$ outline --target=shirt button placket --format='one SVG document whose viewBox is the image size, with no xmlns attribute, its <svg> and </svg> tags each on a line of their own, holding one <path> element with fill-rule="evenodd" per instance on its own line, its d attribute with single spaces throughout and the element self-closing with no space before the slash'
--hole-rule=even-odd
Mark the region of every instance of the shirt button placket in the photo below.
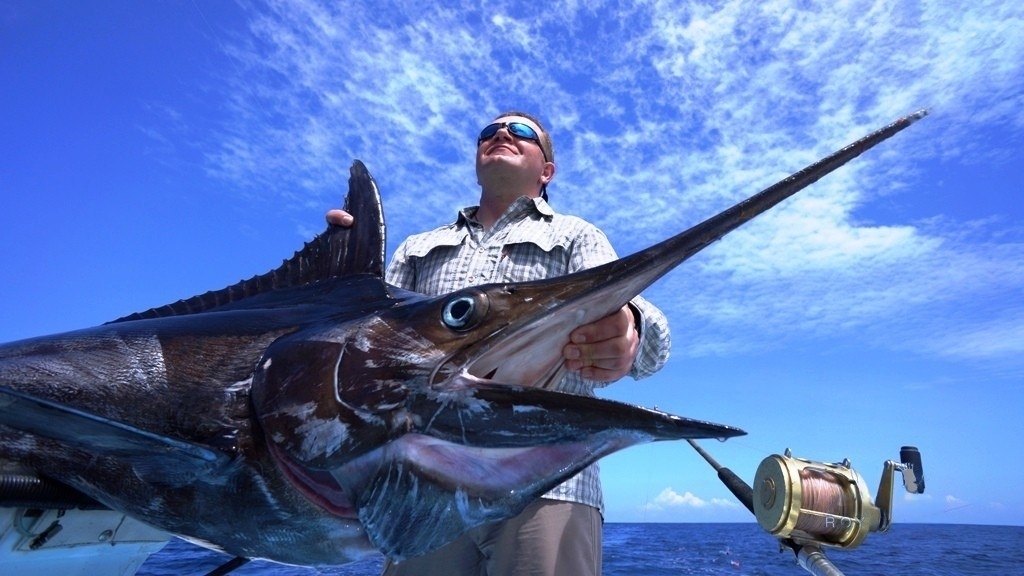
<svg viewBox="0 0 1024 576">
<path fill-rule="evenodd" d="M 502 251 L 502 247 L 499 243 L 488 248 L 486 255 L 486 266 L 481 269 L 480 273 L 483 281 L 486 282 L 492 282 L 498 269 L 500 256 Z"/>
<path fill-rule="evenodd" d="M 482 244 L 478 244 L 468 257 L 467 262 L 467 277 L 469 285 L 476 285 L 486 281 L 486 277 L 481 272 L 485 269 L 483 262 L 486 252 L 486 247 Z"/>
</svg>

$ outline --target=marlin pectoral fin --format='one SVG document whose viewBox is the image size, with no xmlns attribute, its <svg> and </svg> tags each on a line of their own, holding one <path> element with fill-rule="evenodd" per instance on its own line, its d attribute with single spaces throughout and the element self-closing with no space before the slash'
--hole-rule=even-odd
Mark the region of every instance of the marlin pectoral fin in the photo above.
<svg viewBox="0 0 1024 576">
<path fill-rule="evenodd" d="M 389 558 L 399 560 L 428 553 L 452 541 L 468 530 L 486 523 L 508 519 L 518 514 L 539 497 L 604 456 L 644 441 L 636 436 L 610 428 L 581 441 L 511 448 L 490 448 L 472 447 L 419 434 L 408 434 L 386 445 L 384 462 L 368 484 L 359 491 L 358 517 L 371 542 Z"/>
<path fill-rule="evenodd" d="M 452 541 L 468 530 L 486 523 L 511 518 L 543 494 L 603 456 L 634 443 L 623 437 L 611 433 L 585 441 L 532 447 L 491 449 L 471 447 L 417 434 L 407 434 L 384 447 L 384 462 L 368 484 L 359 491 L 358 517 L 371 542 L 390 559 L 399 560 L 428 553 Z"/>
<path fill-rule="evenodd" d="M 200 313 L 253 296 L 287 288 L 300 286 L 323 280 L 357 274 L 371 274 L 382 280 L 384 267 L 386 243 L 383 210 L 379 192 L 373 179 L 362 162 L 355 160 L 350 170 L 349 191 L 344 204 L 345 210 L 354 216 L 356 224 L 350 227 L 329 225 L 326 231 L 316 237 L 275 270 L 239 282 L 226 288 L 211 291 L 167 305 L 117 319 L 116 322 Z"/>
<path fill-rule="evenodd" d="M 66 406 L 5 388 L 0 387 L 0 424 L 30 434 L 59 441 L 67 445 L 84 450 L 91 454 L 116 457 L 130 463 L 140 478 L 163 486 L 181 486 L 221 468 L 231 462 L 227 456 L 199 445 L 158 435 Z"/>
</svg>

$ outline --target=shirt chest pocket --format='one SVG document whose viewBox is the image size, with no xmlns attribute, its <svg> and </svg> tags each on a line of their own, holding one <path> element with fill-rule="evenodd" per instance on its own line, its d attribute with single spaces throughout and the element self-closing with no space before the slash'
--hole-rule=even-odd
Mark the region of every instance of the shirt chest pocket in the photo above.
<svg viewBox="0 0 1024 576">
<path fill-rule="evenodd" d="M 531 242 L 508 244 L 503 247 L 496 271 L 498 278 L 505 282 L 520 282 L 537 280 L 569 274 L 569 254 L 565 247 L 560 245 L 555 245 L 546 250 L 540 246 Z"/>
</svg>

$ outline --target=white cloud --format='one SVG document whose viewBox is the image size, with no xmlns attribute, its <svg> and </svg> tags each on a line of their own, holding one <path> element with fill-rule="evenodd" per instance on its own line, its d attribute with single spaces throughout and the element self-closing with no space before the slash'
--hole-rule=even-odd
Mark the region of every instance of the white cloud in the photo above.
<svg viewBox="0 0 1024 576">
<path fill-rule="evenodd" d="M 948 507 L 958 507 L 965 506 L 969 504 L 968 502 L 957 497 L 953 495 L 946 495 L 944 500 Z"/>
<path fill-rule="evenodd" d="M 687 491 L 682 494 L 677 493 L 670 487 L 664 489 L 659 495 L 643 506 L 644 509 L 650 511 L 658 511 L 666 509 L 679 508 L 691 508 L 695 509 L 716 508 L 737 508 L 739 505 L 732 501 L 718 498 L 713 498 L 710 500 L 704 500 Z"/>
</svg>

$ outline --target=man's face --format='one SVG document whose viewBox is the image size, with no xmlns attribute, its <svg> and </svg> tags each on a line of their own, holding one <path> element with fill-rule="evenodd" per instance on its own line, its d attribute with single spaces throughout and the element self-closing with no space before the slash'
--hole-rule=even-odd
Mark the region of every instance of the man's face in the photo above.
<svg viewBox="0 0 1024 576">
<path fill-rule="evenodd" d="M 554 171 L 546 167 L 547 163 L 539 143 L 512 133 L 508 127 L 500 127 L 492 137 L 479 142 L 476 157 L 476 165 L 478 180 L 482 185 L 489 176 L 510 175 L 512 170 L 519 173 L 519 177 L 526 177 L 549 180 Z M 491 122 L 497 124 L 516 122 L 529 126 L 539 136 L 542 129 L 529 119 L 519 116 L 503 116 Z"/>
</svg>

